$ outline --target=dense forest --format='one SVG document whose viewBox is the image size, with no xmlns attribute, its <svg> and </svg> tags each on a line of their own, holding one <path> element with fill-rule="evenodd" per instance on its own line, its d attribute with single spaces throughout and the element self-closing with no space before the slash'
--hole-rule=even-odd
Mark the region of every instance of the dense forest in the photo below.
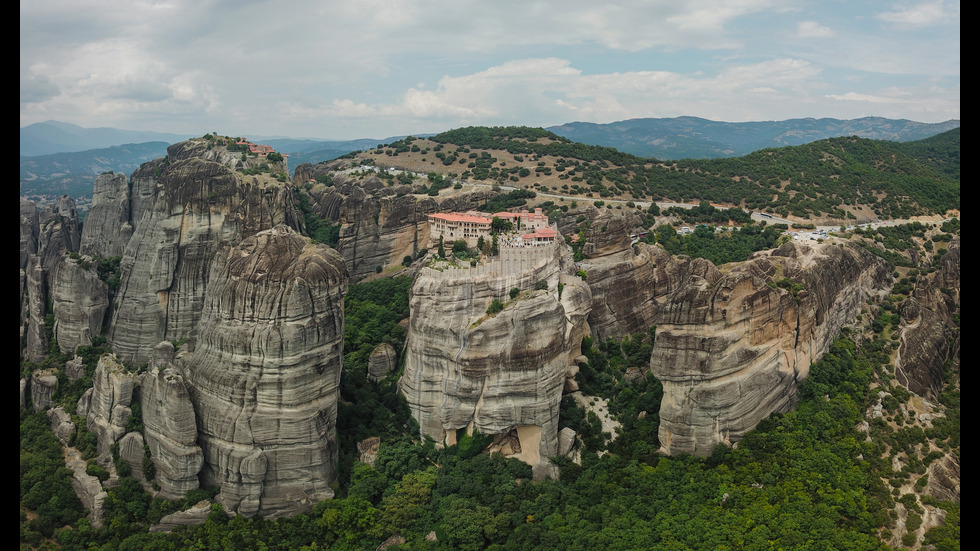
<svg viewBox="0 0 980 551">
<path fill-rule="evenodd" d="M 367 355 L 383 341 L 400 350 L 406 334 L 398 322 L 408 316 L 409 277 L 384 278 L 351 285 L 345 301 L 345 353 L 337 427 L 341 452 L 336 498 L 319 503 L 308 513 L 272 521 L 229 516 L 215 503 L 206 523 L 165 534 L 146 531 L 164 515 L 214 496 L 216 488 L 195 490 L 179 503 L 154 498 L 129 474 L 126 462 L 116 461 L 121 483 L 109 490 L 104 528 L 92 529 L 73 490 L 60 448 L 44 413 L 21 412 L 21 548 L 80 550 L 266 549 L 270 550 L 375 549 L 385 541 L 391 549 L 850 549 L 884 550 L 893 530 L 910 546 L 926 504 L 945 510 L 945 523 L 927 532 L 926 543 L 939 550 L 959 549 L 959 505 L 898 489 L 925 486 L 927 465 L 943 455 L 929 446 L 960 455 L 959 391 L 950 383 L 939 397 L 946 413 L 925 430 L 905 419 L 900 405 L 915 398 L 901 386 L 892 386 L 882 405 L 885 415 L 871 423 L 866 434 L 858 431 L 868 409 L 878 400 L 876 385 L 887 385 L 896 376 L 890 362 L 901 304 L 926 269 L 909 271 L 882 305 L 869 304 L 869 316 L 843 331 L 800 388 L 801 401 L 795 411 L 771 416 L 732 448 L 720 445 L 708 458 L 658 455 L 658 413 L 663 390 L 655 377 L 627 378 L 627 367 L 646 365 L 656 338 L 656 326 L 648 332 L 599 342 L 585 338 L 579 381 L 584 394 L 606 400 L 621 425 L 616 434 L 604 433 L 597 417 L 568 398 L 562 401 L 561 426 L 570 426 L 581 436 L 581 464 L 561 459 L 558 480 L 533 481 L 528 464 L 481 452 L 488 441 L 477 433 L 444 450 L 418 437 L 418 430 L 396 388 L 398 370 L 377 383 L 367 378 Z M 101 340 L 79 350 L 89 377 L 60 386 L 55 401 L 72 413 L 106 344 Z M 919 225 L 868 231 L 861 235 L 884 253 L 921 241 Z M 95 462 L 95 438 L 80 421 L 72 442 L 89 461 L 91 475 L 107 476 Z M 369 437 L 381 438 L 374 465 L 359 462 L 357 442 Z M 932 242 L 939 244 L 959 232 L 959 220 L 945 224 Z M 715 238 L 695 232 L 684 245 L 689 254 L 700 254 L 694 243 Z M 56 365 L 68 358 L 53 346 L 44 364 Z M 892 470 L 892 458 L 899 454 L 907 459 L 901 471 Z M 903 525 L 896 525 L 898 503 L 908 512 Z M 753 237 L 766 239 L 764 229 Z"/>
</svg>

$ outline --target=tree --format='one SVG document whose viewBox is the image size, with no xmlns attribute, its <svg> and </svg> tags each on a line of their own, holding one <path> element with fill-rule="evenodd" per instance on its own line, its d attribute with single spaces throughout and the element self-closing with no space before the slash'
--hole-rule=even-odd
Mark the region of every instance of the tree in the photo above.
<svg viewBox="0 0 980 551">
<path fill-rule="evenodd" d="M 494 234 L 504 233 L 513 229 L 513 223 L 507 220 L 502 219 L 498 217 L 494 216 L 491 221 L 491 233 Z"/>
</svg>

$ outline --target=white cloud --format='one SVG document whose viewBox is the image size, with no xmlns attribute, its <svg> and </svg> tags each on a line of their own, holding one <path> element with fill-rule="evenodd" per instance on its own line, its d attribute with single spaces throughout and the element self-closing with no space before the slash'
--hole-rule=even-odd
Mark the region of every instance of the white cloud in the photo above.
<svg viewBox="0 0 980 551">
<path fill-rule="evenodd" d="M 797 36 L 801 38 L 825 38 L 835 36 L 833 30 L 814 21 L 806 21 L 798 23 L 797 27 Z"/>
<path fill-rule="evenodd" d="M 958 111 L 959 3 L 927 1 L 875 15 L 876 3 L 802 3 L 792 0 L 622 0 L 610 3 L 591 0 L 497 0 L 367 0 L 358 3 L 299 0 L 280 6 L 257 0 L 177 0 L 125 2 L 121 0 L 48 0 L 21 3 L 21 120 L 29 123 L 53 118 L 87 126 L 148 124 L 161 131 L 315 135 L 340 132 L 355 138 L 370 128 L 380 136 L 473 124 L 557 125 L 571 119 L 604 122 L 636 117 L 694 115 L 723 120 L 774 119 L 802 111 L 843 118 L 843 107 L 871 102 L 832 100 L 827 95 L 876 94 L 890 86 L 910 89 L 921 104 L 934 104 L 939 111 Z M 937 77 L 934 91 L 921 83 Z M 878 29 L 861 25 L 878 20 Z"/>
<path fill-rule="evenodd" d="M 951 12 L 947 11 L 946 6 L 943 0 L 938 0 L 931 2 L 926 2 L 893 11 L 878 13 L 876 17 L 886 22 L 915 27 L 932 25 L 949 21 L 952 16 Z M 957 4 L 955 8 L 956 17 L 958 18 L 959 9 Z"/>
</svg>

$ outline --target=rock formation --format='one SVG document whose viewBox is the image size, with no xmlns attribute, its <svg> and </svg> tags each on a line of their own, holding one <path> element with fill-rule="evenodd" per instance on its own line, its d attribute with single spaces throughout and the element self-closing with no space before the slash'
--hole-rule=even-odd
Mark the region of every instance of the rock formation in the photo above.
<svg viewBox="0 0 980 551">
<path fill-rule="evenodd" d="M 337 445 L 335 429 L 343 344 L 343 301 L 348 279 L 345 263 L 336 252 L 323 245 L 316 245 L 284 225 L 255 234 L 222 255 L 211 273 L 193 357 L 188 362 L 184 375 L 197 418 L 198 442 L 204 454 L 203 484 L 221 486 L 217 499 L 230 513 L 271 517 L 295 513 L 333 495 L 329 486 L 336 478 Z"/>
<path fill-rule="evenodd" d="M 771 413 L 788 411 L 794 406 L 797 384 L 807 376 L 810 364 L 822 355 L 844 325 L 852 320 L 869 297 L 890 289 L 891 278 L 888 264 L 858 247 L 827 244 L 811 247 L 790 242 L 772 251 L 761 252 L 724 274 L 714 267 L 702 276 L 691 276 L 688 282 L 668 295 L 657 317 L 658 330 L 649 368 L 664 386 L 659 434 L 663 452 L 708 455 L 717 443 L 734 443 Z M 769 285 L 784 278 L 803 287 Z"/>
<path fill-rule="evenodd" d="M 130 202 L 128 178 L 122 174 L 104 173 L 95 178 L 92 205 L 86 216 L 81 235 L 81 253 L 103 258 L 121 256 L 133 232 L 133 226 L 130 216 Z"/>
<path fill-rule="evenodd" d="M 96 434 L 98 441 L 98 450 L 100 455 L 107 455 L 111 446 L 125 434 L 127 423 L 132 414 L 133 395 L 138 381 L 137 375 L 127 370 L 113 354 L 105 354 L 100 359 L 93 375 L 93 386 L 82 398 L 77 409 L 78 414 L 85 417 L 88 430 Z"/>
<path fill-rule="evenodd" d="M 953 336 L 959 334 L 952 318 L 953 311 L 960 301 L 960 238 L 956 237 L 949 244 L 948 252 L 942 257 L 937 272 L 920 276 L 911 295 L 901 306 L 901 317 L 899 349 L 895 362 L 896 378 L 913 393 L 932 399 L 937 398 L 945 383 L 944 371 L 948 361 L 957 373 L 959 364 L 959 340 Z"/>
<path fill-rule="evenodd" d="M 155 347 L 150 367 L 140 378 L 142 415 L 144 427 L 143 433 L 156 471 L 156 480 L 160 487 L 160 496 L 169 499 L 183 499 L 187 491 L 199 488 L 198 475 L 203 466 L 203 452 L 197 442 L 198 434 L 195 411 L 190 396 L 190 388 L 179 370 L 184 362 L 184 355 L 176 358 L 173 343 L 163 341 Z"/>
<path fill-rule="evenodd" d="M 397 352 L 394 347 L 387 343 L 382 343 L 375 348 L 369 356 L 368 365 L 368 379 L 375 381 L 379 381 L 383 379 L 396 368 L 397 358 Z"/>
<path fill-rule="evenodd" d="M 565 247 L 549 246 L 522 250 L 534 256 L 522 269 L 506 269 L 507 253 L 518 254 L 522 249 L 501 249 L 501 257 L 487 265 L 469 269 L 421 269 L 410 290 L 411 319 L 407 340 L 405 369 L 399 385 L 423 434 L 452 446 L 462 431 L 476 431 L 490 436 L 517 430 L 522 452 L 516 456 L 533 466 L 558 453 L 558 409 L 569 364 L 580 354 L 581 339 L 588 330 L 585 321 L 591 301 L 589 289 L 578 277 L 562 274 L 562 268 L 570 268 Z M 491 315 L 486 312 L 494 298 L 506 303 L 501 311 Z M 533 290 L 537 281 L 547 281 L 547 290 Z M 511 288 L 524 290 L 516 298 L 508 300 Z M 559 297 L 558 281 L 564 285 Z"/>
<path fill-rule="evenodd" d="M 87 256 L 73 258 L 64 252 L 61 261 L 53 268 L 49 293 L 54 312 L 54 336 L 61 351 L 74 352 L 79 345 L 89 345 L 92 338 L 101 335 L 106 312 L 109 306 L 108 286 L 98 275 L 93 259 Z"/>
<path fill-rule="evenodd" d="M 213 260 L 250 235 L 279 224 L 296 225 L 291 187 L 269 178 L 249 177 L 231 170 L 224 164 L 233 162 L 214 152 L 221 148 L 207 149 L 200 141 L 175 144 L 169 148 L 167 162 L 158 165 L 151 175 L 142 170 L 135 173 L 131 217 L 138 221 L 122 255 L 120 285 L 115 298 L 120 306 L 115 310 L 109 332 L 109 340 L 120 359 L 138 364 L 148 361 L 152 347 L 162 340 L 175 340 L 192 336 L 199 322 Z M 154 184 L 151 195 L 145 190 Z"/>
<path fill-rule="evenodd" d="M 488 190 L 453 195 L 445 194 L 434 197 L 413 195 L 411 186 L 404 185 L 387 186 L 375 176 L 369 176 L 363 181 L 331 170 L 339 168 L 338 162 L 313 166 L 304 163 L 296 168 L 294 182 L 303 184 L 324 174 L 330 174 L 333 181 L 330 187 L 320 184 L 313 185 L 309 191 L 315 212 L 325 219 L 341 225 L 337 249 L 347 263 L 353 282 L 375 273 L 377 266 L 399 265 L 406 256 L 416 257 L 420 249 L 432 248 L 433 244 L 429 243 L 428 215 L 438 212 L 473 210 L 479 208 L 496 193 Z"/>
</svg>

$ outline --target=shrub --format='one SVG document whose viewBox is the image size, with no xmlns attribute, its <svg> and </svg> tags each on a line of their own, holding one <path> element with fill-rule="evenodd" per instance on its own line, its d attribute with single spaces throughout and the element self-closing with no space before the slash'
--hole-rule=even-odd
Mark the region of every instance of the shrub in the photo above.
<svg viewBox="0 0 980 551">
<path fill-rule="evenodd" d="M 499 312 L 503 310 L 504 305 L 501 301 L 497 299 L 493 299 L 490 305 L 486 311 L 486 313 L 491 315 Z"/>
<path fill-rule="evenodd" d="M 520 289 L 519 289 L 515 287 L 510 290 L 510 298 L 512 299 L 516 298 L 519 293 L 520 293 Z"/>
</svg>

